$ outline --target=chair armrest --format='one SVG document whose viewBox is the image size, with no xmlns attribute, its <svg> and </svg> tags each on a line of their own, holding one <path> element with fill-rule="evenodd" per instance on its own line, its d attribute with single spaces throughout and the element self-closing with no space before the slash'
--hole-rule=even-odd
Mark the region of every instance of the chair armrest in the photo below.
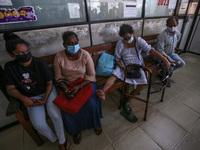
<svg viewBox="0 0 200 150">
<path fill-rule="evenodd" d="M 20 101 L 18 99 L 11 97 L 10 98 L 9 102 L 6 112 L 6 116 L 10 116 L 13 115 L 13 114 L 18 112 L 19 108 Z"/>
<path fill-rule="evenodd" d="M 174 49 L 176 54 L 180 54 L 184 51 L 182 49 L 176 48 Z"/>
</svg>

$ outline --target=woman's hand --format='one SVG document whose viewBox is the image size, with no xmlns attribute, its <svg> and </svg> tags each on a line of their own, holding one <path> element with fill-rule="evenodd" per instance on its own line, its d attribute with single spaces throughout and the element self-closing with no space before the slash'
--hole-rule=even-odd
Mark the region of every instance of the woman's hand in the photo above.
<svg viewBox="0 0 200 150">
<path fill-rule="evenodd" d="M 37 99 L 35 105 L 35 106 L 42 105 L 43 105 L 47 102 L 45 100 Z"/>
<path fill-rule="evenodd" d="M 28 97 L 24 97 L 22 100 L 23 103 L 25 107 L 28 107 L 35 106 L 35 104 L 37 100 L 36 99 L 32 99 Z"/>
<path fill-rule="evenodd" d="M 179 66 L 179 62 L 178 61 L 174 61 L 174 63 L 177 65 L 175 66 Z"/>
<path fill-rule="evenodd" d="M 65 90 L 65 96 L 70 99 L 74 97 L 78 92 L 79 91 L 81 86 L 79 85 L 78 85 L 74 87 L 70 90 L 69 89 Z"/>
<path fill-rule="evenodd" d="M 82 86 L 78 85 L 74 87 L 70 90 L 72 92 L 71 95 L 73 97 L 77 94 L 81 87 Z"/>
<path fill-rule="evenodd" d="M 124 71 L 125 71 L 126 67 L 124 66 L 119 67 Z"/>
</svg>

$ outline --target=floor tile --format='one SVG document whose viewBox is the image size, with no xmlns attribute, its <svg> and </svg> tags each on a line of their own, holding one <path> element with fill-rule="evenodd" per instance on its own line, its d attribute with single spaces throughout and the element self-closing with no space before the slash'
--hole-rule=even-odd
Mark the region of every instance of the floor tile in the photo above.
<svg viewBox="0 0 200 150">
<path fill-rule="evenodd" d="M 156 112 L 151 114 L 146 122 L 145 122 L 140 126 L 149 134 L 163 149 L 168 150 L 172 148 L 186 133 L 186 132 L 183 128 L 163 114 L 158 111 Z"/>
<path fill-rule="evenodd" d="M 197 79 L 196 82 L 192 83 L 188 88 L 188 89 L 197 94 L 200 95 L 200 89 L 199 91 L 200 87 L 200 78 L 197 82 Z"/>
<path fill-rule="evenodd" d="M 200 116 L 200 115 L 191 109 L 184 105 L 180 103 L 178 103 L 174 101 L 173 101 L 169 103 L 167 103 L 159 108 L 159 110 L 168 116 L 173 120 L 183 127 L 184 129 L 189 130 L 194 124 L 198 119 Z"/>
<path fill-rule="evenodd" d="M 18 149 L 20 150 L 24 148 L 25 149 L 27 149 L 29 147 L 30 150 L 34 150 L 38 147 L 31 138 L 24 130 L 20 124 L 14 126 L 10 128 L 8 129 L 10 130 L 5 130 L 5 134 L 4 131 L 0 132 L 0 149 L 3 150 L 9 150 Z"/>
<path fill-rule="evenodd" d="M 73 148 L 71 149 L 76 150 L 81 150 L 79 149 L 88 150 L 101 150 L 108 146 L 109 144 L 110 146 L 110 142 L 109 140 L 106 136 L 104 132 L 103 131 L 101 135 L 96 135 L 93 129 L 89 129 L 91 130 L 86 130 L 81 133 L 82 137 L 81 138 L 81 143 L 77 145 L 73 143 L 73 141 L 71 136 L 70 139 L 73 144 Z"/>
<path fill-rule="evenodd" d="M 161 148 L 146 134 L 148 133 L 146 133 L 139 127 L 138 127 L 134 129 L 125 135 L 125 136 L 115 143 L 114 142 L 114 146 L 115 146 L 117 150 L 134 150 L 132 149 L 139 150 L 148 150 L 146 149 L 153 150 L 161 150 Z"/>
<path fill-rule="evenodd" d="M 170 88 L 166 88 L 166 91 L 165 92 L 174 97 L 177 97 L 185 88 L 185 87 L 175 83 L 175 81 L 170 79 L 170 82 L 172 86 Z"/>
<path fill-rule="evenodd" d="M 117 111 L 113 113 L 112 114 L 107 116 L 102 119 L 102 125 L 105 132 L 111 141 L 114 142 L 124 135 L 125 133 L 139 125 L 136 123 L 132 123 L 128 121 L 120 115 L 120 111 Z"/>
<path fill-rule="evenodd" d="M 134 115 L 138 118 L 138 123 L 140 123 L 144 121 L 143 118 L 144 120 L 144 115 L 145 111 L 146 103 L 139 101 L 135 99 L 132 99 L 131 104 L 132 111 Z M 150 103 L 149 105 L 147 113 L 147 115 L 146 119 L 148 119 L 148 117 L 152 112 L 156 111 L 155 108 L 152 107 Z"/>
<path fill-rule="evenodd" d="M 175 147 L 175 148 L 172 149 L 174 150 L 200 150 L 200 141 L 199 141 L 194 137 L 190 134 L 188 134 L 185 136 L 184 137 Z"/>
<path fill-rule="evenodd" d="M 108 115 L 117 110 L 118 110 L 118 105 L 113 101 L 113 97 L 114 99 L 116 97 L 114 93 L 111 97 L 110 94 L 107 94 L 106 96 L 106 100 L 104 101 L 102 101 L 102 109 L 103 117 L 104 117 Z M 117 98 L 120 96 L 116 95 L 119 96 Z"/>
<path fill-rule="evenodd" d="M 200 118 L 195 124 L 190 131 L 190 133 L 194 136 L 200 141 Z"/>
<path fill-rule="evenodd" d="M 104 150 L 117 150 L 112 146 L 114 145 L 109 145 L 109 146 L 103 149 Z"/>
<path fill-rule="evenodd" d="M 179 78 L 181 76 L 191 79 L 196 80 L 200 75 L 193 71 L 189 71 L 187 70 L 183 67 L 184 68 L 179 69 L 174 72 L 172 76 L 176 78 Z"/>
<path fill-rule="evenodd" d="M 149 102 L 152 106 L 153 104 L 153 107 L 157 109 L 158 108 L 163 105 L 163 104 L 167 102 L 173 98 L 175 97 L 167 93 L 168 88 L 166 88 L 165 91 L 163 99 L 163 102 L 161 102 L 162 91 L 156 93 L 150 94 Z M 147 93 L 147 89 L 143 90 L 145 91 L 142 91 L 140 95 L 139 96 L 139 97 L 144 98 L 148 97 L 147 96 L 146 91 Z M 161 89 L 160 88 L 162 87 L 158 85 L 154 85 L 153 87 L 152 85 L 151 92 Z"/>
<path fill-rule="evenodd" d="M 175 101 L 177 101 L 184 104 L 194 110 L 200 114 L 200 95 L 198 95 L 192 91 L 186 89 L 186 90 L 183 91 L 180 95 L 176 97 Z"/>
<path fill-rule="evenodd" d="M 174 85 L 178 85 L 180 87 L 185 88 L 189 86 L 193 83 L 194 83 L 195 79 L 193 78 L 191 78 L 185 75 L 185 74 L 182 75 L 178 74 L 180 75 L 175 75 L 176 73 L 177 72 L 173 73 L 172 77 L 170 77 L 170 82 L 172 86 L 172 88 L 171 86 L 172 90 Z"/>
</svg>

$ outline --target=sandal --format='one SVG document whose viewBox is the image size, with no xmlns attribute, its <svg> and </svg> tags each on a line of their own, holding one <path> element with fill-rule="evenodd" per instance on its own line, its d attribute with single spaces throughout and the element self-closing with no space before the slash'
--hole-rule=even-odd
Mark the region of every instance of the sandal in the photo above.
<svg viewBox="0 0 200 150">
<path fill-rule="evenodd" d="M 68 140 L 66 138 L 66 141 L 64 145 L 65 145 L 66 150 L 71 150 L 72 146 L 72 143 Z"/>
<path fill-rule="evenodd" d="M 78 133 L 77 133 L 73 136 L 73 140 L 75 144 L 79 144 L 81 141 L 81 132 Z"/>
<path fill-rule="evenodd" d="M 124 110 L 127 114 L 131 114 L 132 112 L 132 110 L 130 104 L 128 104 L 126 103 L 123 108 L 124 108 Z"/>
<path fill-rule="evenodd" d="M 133 123 L 137 122 L 138 120 L 138 118 L 132 113 L 130 113 L 130 114 L 125 111 L 126 110 L 122 110 L 121 109 L 120 114 L 129 121 Z"/>
<path fill-rule="evenodd" d="M 69 140 L 65 140 L 67 141 L 63 144 L 60 144 L 59 147 L 60 150 L 71 150 L 72 144 Z"/>
<path fill-rule="evenodd" d="M 98 128 L 94 129 L 96 134 L 99 135 L 102 133 L 102 128 L 100 127 L 96 127 Z"/>
</svg>

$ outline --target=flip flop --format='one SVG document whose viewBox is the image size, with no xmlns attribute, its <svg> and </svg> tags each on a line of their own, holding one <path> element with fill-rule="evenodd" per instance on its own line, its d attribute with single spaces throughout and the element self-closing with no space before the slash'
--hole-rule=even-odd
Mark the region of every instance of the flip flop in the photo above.
<svg viewBox="0 0 200 150">
<path fill-rule="evenodd" d="M 66 150 L 71 150 L 72 146 L 72 143 L 68 140 L 66 138 L 66 141 L 64 145 L 65 145 Z"/>
<path fill-rule="evenodd" d="M 99 135 L 102 133 L 102 128 L 101 127 L 97 127 L 95 130 L 95 132 L 98 136 Z"/>
<path fill-rule="evenodd" d="M 120 113 L 121 115 L 129 121 L 133 123 L 137 122 L 138 120 L 138 118 L 132 113 L 128 114 L 125 110 L 121 110 Z"/>
<path fill-rule="evenodd" d="M 73 136 L 73 140 L 75 144 L 79 144 L 81 141 L 81 132 L 78 133 Z"/>
</svg>

